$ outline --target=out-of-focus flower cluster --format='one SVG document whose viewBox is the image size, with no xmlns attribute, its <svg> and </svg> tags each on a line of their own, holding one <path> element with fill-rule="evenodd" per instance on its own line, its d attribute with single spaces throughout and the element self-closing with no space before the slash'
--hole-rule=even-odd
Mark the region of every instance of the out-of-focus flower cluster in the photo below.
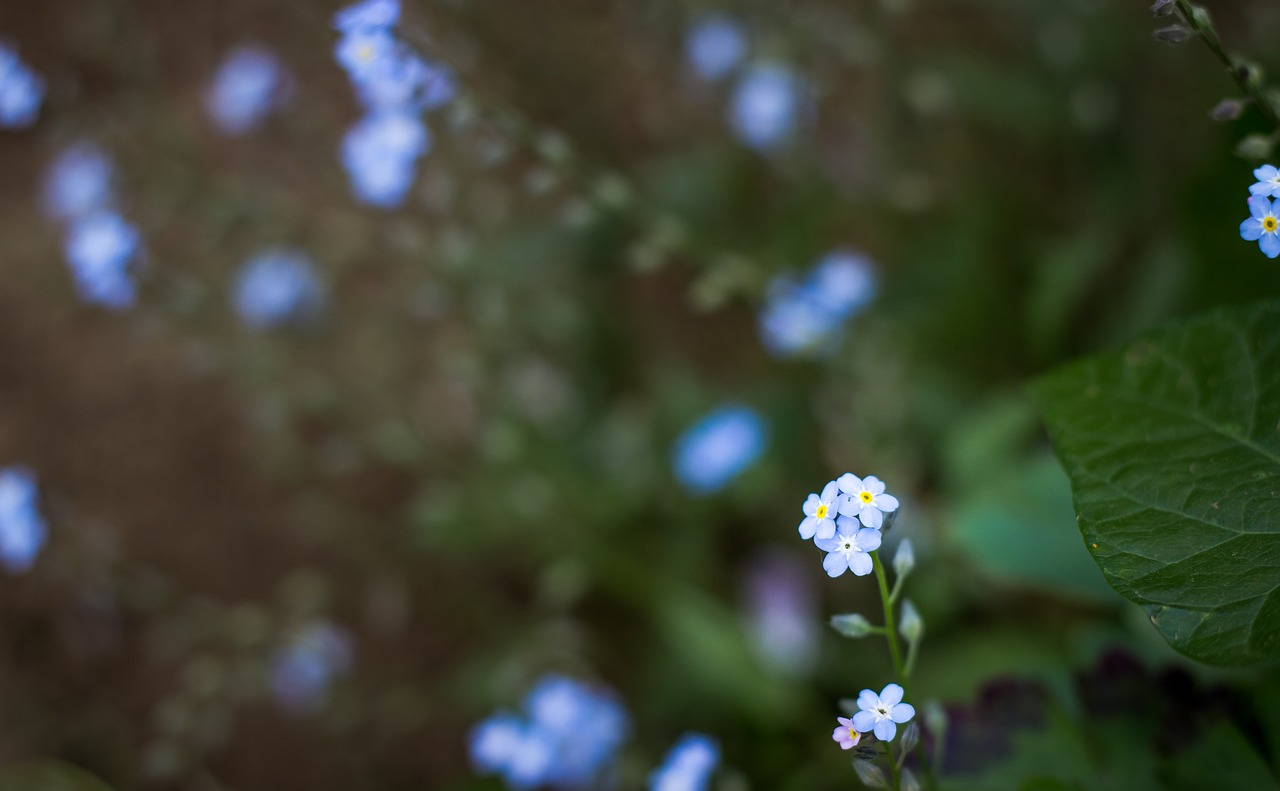
<svg viewBox="0 0 1280 791">
<path fill-rule="evenodd" d="M 670 750 L 661 766 L 650 776 L 650 791 L 705 791 L 719 762 L 719 747 L 714 740 L 704 734 L 690 733 L 684 735 Z"/>
<path fill-rule="evenodd" d="M 229 53 L 214 76 L 205 98 L 206 111 L 221 130 L 230 135 L 240 135 L 256 129 L 271 113 L 283 107 L 291 97 L 293 79 L 273 52 L 259 45 L 243 45 Z"/>
<path fill-rule="evenodd" d="M 767 427 L 761 416 L 754 410 L 743 406 L 729 405 L 720 408 L 707 415 L 685 431 L 676 442 L 673 454 L 673 467 L 676 477 L 685 488 L 695 494 L 706 495 L 721 490 L 759 458 L 767 444 Z"/>
<path fill-rule="evenodd" d="M 614 694 L 606 689 L 592 687 L 571 678 L 551 674 L 538 682 L 525 699 L 523 714 L 499 711 L 474 728 L 470 740 L 471 759 L 480 772 L 500 775 L 513 790 L 547 787 L 574 789 L 603 787 L 614 757 L 630 733 L 630 718 Z"/>
<path fill-rule="evenodd" d="M 29 470 L 19 467 L 9 467 L 0 470 L 0 563 L 9 572 L 18 573 L 28 570 L 34 563 L 47 539 L 47 526 L 39 510 L 37 483 L 34 474 Z"/>
<path fill-rule="evenodd" d="M 336 59 L 348 75 L 367 114 L 348 131 L 342 143 L 342 159 L 358 201 L 385 209 L 402 205 L 415 178 L 417 160 L 431 150 L 431 136 L 421 114 L 444 105 L 453 99 L 457 91 L 454 74 L 447 66 L 427 61 L 393 34 L 400 18 L 399 0 L 367 0 L 340 11 L 334 18 L 334 26 L 342 35 L 334 50 Z"/>
<path fill-rule="evenodd" d="M 323 287 L 315 274 L 314 264 L 304 252 L 290 248 L 271 248 L 258 253 L 245 263 L 239 274 L 232 293 L 232 302 L 243 323 L 252 329 L 263 329 L 290 323 L 300 322 L 317 315 L 323 306 L 325 296 Z"/>
<path fill-rule="evenodd" d="M 45 176 L 43 202 L 46 213 L 51 219 L 65 224 L 64 250 L 79 294 L 84 301 L 116 310 L 126 309 L 134 304 L 137 296 L 136 269 L 141 261 L 142 247 L 140 233 L 119 213 L 113 186 L 113 165 L 104 152 L 93 143 L 79 142 L 67 148 L 52 162 Z"/>
<path fill-rule="evenodd" d="M 874 266 L 866 257 L 850 251 L 836 250 L 823 257 L 802 280 L 788 275 L 776 277 L 770 286 L 766 302 L 759 315 L 759 326 L 762 342 L 768 351 L 778 357 L 821 356 L 830 354 L 837 348 L 845 325 L 876 297 L 877 281 Z"/>
<path fill-rule="evenodd" d="M 34 123 L 45 94 L 45 81 L 21 59 L 16 50 L 0 41 L 0 128 L 18 129 L 28 127 Z"/>
<path fill-rule="evenodd" d="M 283 708 L 291 712 L 302 714 L 314 712 L 325 703 L 331 683 L 351 670 L 354 657 L 354 640 L 346 630 L 326 621 L 321 621 L 309 625 L 296 633 L 274 657 L 271 663 L 271 686 L 276 699 Z"/>
</svg>

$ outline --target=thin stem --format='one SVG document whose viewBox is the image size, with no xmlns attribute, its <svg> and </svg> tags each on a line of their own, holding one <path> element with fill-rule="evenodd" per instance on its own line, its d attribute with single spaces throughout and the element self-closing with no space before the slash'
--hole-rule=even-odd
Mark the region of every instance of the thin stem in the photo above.
<svg viewBox="0 0 1280 791">
<path fill-rule="evenodd" d="M 1176 0 L 1177 9 L 1184 20 L 1223 65 L 1241 91 L 1247 94 L 1274 132 L 1280 132 L 1280 119 L 1277 115 L 1276 109 L 1258 81 L 1250 79 L 1240 63 L 1226 52 L 1214 27 L 1205 15 L 1196 13 L 1198 9 L 1188 0 Z"/>
<path fill-rule="evenodd" d="M 897 635 L 893 610 L 893 604 L 888 585 L 884 566 L 877 550 L 870 553 L 873 563 L 873 569 L 878 583 L 883 605 L 885 625 L 885 634 L 895 671 L 900 683 L 903 687 L 905 695 L 907 681 L 902 654 Z"/>
<path fill-rule="evenodd" d="M 898 762 L 896 762 L 892 753 L 891 743 L 885 743 L 886 754 L 890 768 L 892 781 L 892 788 L 896 791 L 900 791 L 901 786 L 900 781 Z"/>
</svg>

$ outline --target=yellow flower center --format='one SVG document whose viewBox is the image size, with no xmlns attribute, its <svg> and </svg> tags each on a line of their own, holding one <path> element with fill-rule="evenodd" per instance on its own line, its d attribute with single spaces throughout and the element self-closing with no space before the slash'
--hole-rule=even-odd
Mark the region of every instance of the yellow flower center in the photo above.
<svg viewBox="0 0 1280 791">
<path fill-rule="evenodd" d="M 1270 215 L 1262 219 L 1262 225 L 1264 232 L 1271 233 L 1276 232 L 1280 224 L 1275 216 L 1270 216 Z"/>
<path fill-rule="evenodd" d="M 859 497 L 860 501 L 864 504 L 873 504 L 874 496 L 870 492 L 865 490 L 859 493 Z"/>
<path fill-rule="evenodd" d="M 356 52 L 357 58 L 362 61 L 370 61 L 374 56 L 375 52 L 373 47 L 367 43 L 359 47 Z"/>
<path fill-rule="evenodd" d="M 827 504 L 823 504 L 818 506 L 814 514 L 815 518 L 819 519 L 823 519 L 827 518 L 829 511 Z"/>
<path fill-rule="evenodd" d="M 848 728 L 849 739 L 852 740 L 855 745 L 860 741 L 861 735 L 860 733 L 856 731 L 852 726 Z"/>
</svg>

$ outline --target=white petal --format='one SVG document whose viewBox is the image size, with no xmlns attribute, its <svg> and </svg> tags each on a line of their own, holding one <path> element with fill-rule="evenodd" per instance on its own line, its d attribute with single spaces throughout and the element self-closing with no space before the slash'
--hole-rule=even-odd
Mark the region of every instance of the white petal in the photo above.
<svg viewBox="0 0 1280 791">
<path fill-rule="evenodd" d="M 885 490 L 885 484 L 876 477 L 874 476 L 867 476 L 862 482 L 865 489 L 874 495 L 882 494 Z"/>
<path fill-rule="evenodd" d="M 875 497 L 873 502 L 877 508 L 886 513 L 895 511 L 899 506 L 899 501 L 893 496 L 886 494 L 880 494 Z"/>
<path fill-rule="evenodd" d="M 865 506 L 860 511 L 858 515 L 860 520 L 865 527 L 879 529 L 883 522 L 883 515 L 881 511 L 873 506 Z"/>
<path fill-rule="evenodd" d="M 900 703 L 890 708 L 890 717 L 897 723 L 905 723 L 914 717 L 915 713 L 914 707 L 909 704 L 904 703 Z"/>
<path fill-rule="evenodd" d="M 850 473 L 846 473 L 837 479 L 838 486 L 841 491 L 847 494 L 855 494 L 861 491 L 863 487 L 861 480 Z"/>
<path fill-rule="evenodd" d="M 812 516 L 807 516 L 800 524 L 798 528 L 800 537 L 804 539 L 813 539 L 817 531 L 819 520 Z"/>
<path fill-rule="evenodd" d="M 883 688 L 879 696 L 881 703 L 886 707 L 892 707 L 898 704 L 902 701 L 904 694 L 904 688 L 895 683 L 890 683 Z"/>
<path fill-rule="evenodd" d="M 839 495 L 839 489 L 838 485 L 834 480 L 825 485 L 821 493 L 820 500 L 825 503 L 832 503 Z"/>
<path fill-rule="evenodd" d="M 817 528 L 815 533 L 817 539 L 828 539 L 833 538 L 836 532 L 836 525 L 835 520 L 829 519 L 818 520 Z"/>
</svg>

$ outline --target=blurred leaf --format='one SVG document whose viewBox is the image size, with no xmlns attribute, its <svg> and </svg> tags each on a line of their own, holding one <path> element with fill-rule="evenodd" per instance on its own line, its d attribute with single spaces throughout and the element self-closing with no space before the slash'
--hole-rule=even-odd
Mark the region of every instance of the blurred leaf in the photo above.
<svg viewBox="0 0 1280 791">
<path fill-rule="evenodd" d="M 0 771 L 0 791 L 111 791 L 110 787 L 90 774 L 64 763 L 49 761 L 26 763 Z"/>
<path fill-rule="evenodd" d="M 1277 789 L 1276 779 L 1264 761 L 1236 727 L 1226 722 L 1219 722 L 1195 740 L 1194 750 L 1187 750 L 1166 763 L 1159 774 L 1169 791 L 1198 791 L 1209 788 L 1249 789 L 1253 791 L 1265 791 Z"/>
<path fill-rule="evenodd" d="M 1280 528 L 1276 518 L 1276 481 L 1280 474 L 1280 332 L 1280 302 L 1213 313 L 1157 332 L 1121 351 L 1074 363 L 1039 380 L 1033 387 L 1056 449 L 1071 478 L 1081 532 L 1109 582 L 1122 594 L 1145 607 L 1153 623 L 1174 648 L 1196 659 L 1217 664 L 1243 664 L 1275 658 L 1280 652 Z"/>
</svg>

